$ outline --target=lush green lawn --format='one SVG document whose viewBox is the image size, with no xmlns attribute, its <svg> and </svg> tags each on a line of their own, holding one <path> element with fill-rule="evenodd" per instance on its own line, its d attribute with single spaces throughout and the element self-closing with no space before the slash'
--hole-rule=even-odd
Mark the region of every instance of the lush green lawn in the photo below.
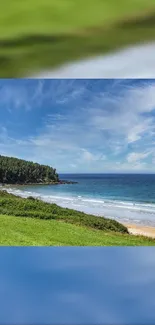
<svg viewBox="0 0 155 325">
<path fill-rule="evenodd" d="M 138 236 L 134 236 L 128 235 L 112 232 L 107 232 L 99 230 L 88 229 L 88 228 L 65 223 L 66 222 L 60 222 L 53 220 L 44 220 L 25 218 L 16 217 L 12 216 L 0 215 L 0 245 L 19 246 L 86 246 L 138 246 L 142 246 L 155 245 L 155 240 L 148 239 Z"/>
<path fill-rule="evenodd" d="M 0 245 L 46 245 L 48 246 L 53 245 L 57 246 L 61 245 L 80 246 L 116 246 L 120 245 L 127 246 L 135 246 L 142 245 L 146 246 L 151 245 L 155 245 L 155 240 L 139 236 L 133 236 L 129 234 L 126 227 L 116 221 L 102 217 L 100 218 L 70 209 L 61 208 L 55 204 L 50 204 L 37 200 L 31 198 L 25 199 L 0 191 Z"/>
<path fill-rule="evenodd" d="M 1 3 L 0 20 L 1 21 L 0 30 L 1 39 L 10 39 L 21 35 L 48 34 L 62 34 L 78 32 L 87 28 L 101 26 L 116 22 L 120 19 L 129 17 L 133 15 L 135 16 L 150 10 L 155 9 L 155 5 L 154 0 L 112 0 L 91 0 L 87 1 L 79 0 L 29 0 L 25 1 L 13 0 L 6 0 Z"/>
<path fill-rule="evenodd" d="M 128 44 L 155 39 L 155 0 L 91 0 L 87 1 L 79 0 L 28 0 L 24 1 L 14 0 L 6 0 L 1 3 L 0 20 L 0 67 L 1 77 L 13 77 L 22 76 L 41 69 L 52 67 L 71 60 L 97 53 L 104 53 Z"/>
</svg>

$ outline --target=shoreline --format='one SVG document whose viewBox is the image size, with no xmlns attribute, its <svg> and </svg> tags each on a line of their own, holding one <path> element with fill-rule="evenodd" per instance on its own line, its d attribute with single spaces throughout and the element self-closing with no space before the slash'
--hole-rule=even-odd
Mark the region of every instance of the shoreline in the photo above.
<svg viewBox="0 0 155 325">
<path fill-rule="evenodd" d="M 155 227 L 149 226 L 138 225 L 134 224 L 124 223 L 122 224 L 127 227 L 130 234 L 134 235 L 138 235 L 152 238 L 155 238 Z"/>
<path fill-rule="evenodd" d="M 43 185 L 41 186 L 52 185 L 58 185 L 73 184 L 78 184 L 78 182 L 73 181 L 61 180 L 57 181 L 59 182 L 49 182 L 45 183 L 47 182 L 43 183 L 33 183 L 17 184 L 5 184 L 1 183 L 0 186 L 1 187 L 17 187 L 32 186 L 38 186 L 36 185 L 40 186 Z"/>
<path fill-rule="evenodd" d="M 128 228 L 129 234 L 143 236 L 153 238 L 155 238 L 155 226 L 149 226 L 141 224 L 131 223 L 129 222 L 131 221 L 125 222 L 121 221 L 121 218 L 120 220 L 113 218 L 103 216 L 106 218 L 110 218 L 109 219 L 118 221 L 120 223 L 126 227 Z M 103 217 L 101 215 L 96 213 L 96 214 L 89 212 L 81 211 L 87 214 L 91 214 L 95 216 L 96 217 Z M 55 203 L 59 205 L 57 206 L 63 207 L 65 207 L 58 203 Z M 16 185 L 14 184 L 14 186 L 12 185 L 13 187 L 20 186 L 16 184 Z M 45 184 L 34 184 L 37 185 L 45 185 Z M 44 201 L 40 197 L 39 200 Z M 51 204 L 56 202 L 49 202 Z M 81 210 L 76 210 L 74 207 L 74 210 L 79 211 Z M 24 185 L 19 185 L 22 186 L 26 186 Z M 8 187 L 10 186 L 8 183 Z M 15 194 L 14 194 L 15 196 L 17 195 Z M 35 198 L 34 195 L 33 197 Z M 68 208 L 70 209 L 69 206 Z M 5 187 L 7 187 L 6 185 Z"/>
</svg>

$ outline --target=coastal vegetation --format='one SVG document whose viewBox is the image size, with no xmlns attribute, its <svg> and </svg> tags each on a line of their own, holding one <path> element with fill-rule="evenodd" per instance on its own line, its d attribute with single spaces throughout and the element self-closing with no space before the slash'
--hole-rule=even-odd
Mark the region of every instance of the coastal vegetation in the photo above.
<svg viewBox="0 0 155 325">
<path fill-rule="evenodd" d="M 28 245 L 35 246 L 43 245 L 48 246 L 75 245 L 82 246 L 123 246 L 144 246 L 155 245 L 155 240 L 150 238 L 146 238 L 142 236 L 138 236 L 130 235 L 126 227 L 116 221 L 102 217 L 98 217 L 70 209 L 60 207 L 55 204 L 47 203 L 31 197 L 26 199 L 10 194 L 5 191 L 0 191 L 0 245 L 19 245 L 24 246 Z"/>
<path fill-rule="evenodd" d="M 85 213 L 70 209 L 61 207 L 57 205 L 44 202 L 38 199 L 31 197 L 27 198 L 22 198 L 8 193 L 4 191 L 0 191 L 0 214 L 3 215 L 7 214 L 8 215 L 13 215 L 19 217 L 26 217 L 47 220 L 52 220 L 65 221 L 63 222 L 84 226 L 91 228 L 110 231 L 114 231 L 122 233 L 128 233 L 127 228 L 123 225 L 116 221 L 102 217 L 98 217 L 91 215 L 85 214 Z"/>
<path fill-rule="evenodd" d="M 56 169 L 49 166 L 41 165 L 40 164 L 31 162 L 16 158 L 1 156 L 0 154 L 0 183 L 5 184 L 18 184 L 47 183 L 51 183 L 58 182 L 59 180 L 58 173 L 57 175 Z"/>
</svg>

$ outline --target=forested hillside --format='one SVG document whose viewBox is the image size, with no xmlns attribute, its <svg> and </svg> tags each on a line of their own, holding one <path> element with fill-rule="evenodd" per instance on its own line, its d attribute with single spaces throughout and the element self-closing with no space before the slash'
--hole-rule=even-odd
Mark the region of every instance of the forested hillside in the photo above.
<svg viewBox="0 0 155 325">
<path fill-rule="evenodd" d="M 23 160 L 15 158 L 2 156 L 0 154 L 0 183 L 9 184 L 20 184 L 41 183 L 59 182 L 58 174 L 56 173 L 56 169 L 53 168 L 48 166 L 42 165 L 28 161 Z"/>
</svg>

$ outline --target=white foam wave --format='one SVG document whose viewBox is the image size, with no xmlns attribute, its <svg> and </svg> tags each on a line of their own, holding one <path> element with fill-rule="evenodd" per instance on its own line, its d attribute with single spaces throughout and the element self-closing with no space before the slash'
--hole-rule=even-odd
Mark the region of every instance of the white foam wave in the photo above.
<svg viewBox="0 0 155 325">
<path fill-rule="evenodd" d="M 51 195 L 45 195 L 39 194 L 35 192 L 28 191 L 12 188 L 6 188 L 7 192 L 26 198 L 30 196 L 43 200 L 45 202 L 58 204 L 60 206 L 70 208 L 87 213 L 93 214 L 99 216 L 106 216 L 106 217 L 118 220 L 122 222 L 128 222 L 139 223 L 145 225 L 150 225 L 155 226 L 155 204 L 148 204 L 136 202 L 129 202 L 103 199 L 103 200 L 92 198 L 88 198 L 80 196 L 74 197 L 55 196 Z"/>
</svg>

